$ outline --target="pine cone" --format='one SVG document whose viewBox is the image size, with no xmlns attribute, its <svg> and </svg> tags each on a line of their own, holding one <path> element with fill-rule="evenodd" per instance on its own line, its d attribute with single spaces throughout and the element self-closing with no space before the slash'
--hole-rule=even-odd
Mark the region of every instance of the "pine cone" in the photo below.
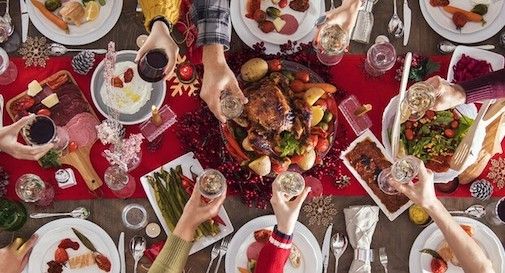
<svg viewBox="0 0 505 273">
<path fill-rule="evenodd" d="M 82 75 L 86 75 L 93 68 L 95 60 L 95 55 L 93 52 L 85 50 L 73 57 L 72 62 L 72 66 L 75 72 Z"/>
<path fill-rule="evenodd" d="M 484 201 L 490 198 L 493 192 L 493 186 L 489 181 L 482 179 L 483 180 L 478 180 L 472 183 L 470 187 L 470 190 L 471 196 L 480 200 Z"/>
</svg>

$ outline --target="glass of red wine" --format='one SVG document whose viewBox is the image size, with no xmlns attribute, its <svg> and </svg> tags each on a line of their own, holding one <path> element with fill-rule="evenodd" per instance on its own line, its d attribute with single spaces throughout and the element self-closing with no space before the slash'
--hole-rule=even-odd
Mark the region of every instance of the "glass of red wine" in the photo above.
<svg viewBox="0 0 505 273">
<path fill-rule="evenodd" d="M 23 133 L 28 143 L 33 146 L 39 146 L 51 143 L 55 144 L 55 148 L 59 150 L 65 149 L 68 143 L 68 135 L 60 134 L 58 133 L 58 129 L 56 125 L 53 120 L 49 117 L 41 115 L 37 115 L 34 120 L 23 128 Z"/>
<path fill-rule="evenodd" d="M 505 225 L 505 197 L 504 197 L 499 200 L 491 203 L 486 206 L 486 213 L 485 215 L 488 222 L 493 225 L 497 226 L 501 225 Z"/>
<path fill-rule="evenodd" d="M 152 49 L 147 54 L 142 57 L 138 65 L 138 73 L 142 79 L 148 82 L 157 82 L 161 80 L 165 77 L 165 70 L 168 63 L 168 57 L 163 49 Z"/>
</svg>

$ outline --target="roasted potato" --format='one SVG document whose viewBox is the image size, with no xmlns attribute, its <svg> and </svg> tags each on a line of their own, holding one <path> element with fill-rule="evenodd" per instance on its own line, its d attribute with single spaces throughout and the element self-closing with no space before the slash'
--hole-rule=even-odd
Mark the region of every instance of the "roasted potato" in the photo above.
<svg viewBox="0 0 505 273">
<path fill-rule="evenodd" d="M 259 80 L 265 76 L 267 74 L 268 70 L 268 63 L 264 60 L 260 58 L 253 58 L 248 61 L 242 65 L 241 70 L 241 76 L 244 81 L 250 82 L 254 82 Z"/>
</svg>

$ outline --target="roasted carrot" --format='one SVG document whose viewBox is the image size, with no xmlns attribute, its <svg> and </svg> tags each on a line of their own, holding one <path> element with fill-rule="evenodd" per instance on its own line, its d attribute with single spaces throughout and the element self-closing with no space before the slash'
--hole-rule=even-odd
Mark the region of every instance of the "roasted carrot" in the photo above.
<svg viewBox="0 0 505 273">
<path fill-rule="evenodd" d="M 464 10 L 453 6 L 444 6 L 443 9 L 447 12 L 453 14 L 459 12 L 465 15 L 465 16 L 469 21 L 478 22 L 482 22 L 484 21 L 483 16 L 473 12 Z"/>
<path fill-rule="evenodd" d="M 304 83 L 304 89 L 307 90 L 313 87 L 317 87 L 323 89 L 325 92 L 330 93 L 334 93 L 337 91 L 336 87 L 330 84 L 326 83 Z"/>
<path fill-rule="evenodd" d="M 65 22 L 59 17 L 47 9 L 43 3 L 37 0 L 31 0 L 31 3 L 48 19 L 61 29 L 65 31 L 67 34 L 69 31 L 68 24 Z"/>
</svg>

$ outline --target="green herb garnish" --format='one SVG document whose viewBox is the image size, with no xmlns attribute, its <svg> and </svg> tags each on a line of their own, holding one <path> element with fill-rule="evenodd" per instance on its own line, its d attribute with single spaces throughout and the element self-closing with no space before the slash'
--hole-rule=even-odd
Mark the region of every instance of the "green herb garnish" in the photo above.
<svg viewBox="0 0 505 273">
<path fill-rule="evenodd" d="M 300 144 L 299 140 L 296 139 L 292 133 L 288 132 L 285 132 L 281 134 L 282 138 L 280 142 L 280 147 L 282 151 L 280 156 L 283 157 L 290 156 L 294 154 L 299 152 L 300 148 Z"/>
<path fill-rule="evenodd" d="M 72 229 L 74 233 L 84 245 L 87 248 L 93 252 L 98 252 L 97 250 L 91 241 L 83 234 L 76 229 L 74 228 L 72 228 Z"/>
<path fill-rule="evenodd" d="M 39 162 L 42 167 L 47 169 L 48 168 L 57 168 L 61 166 L 60 158 L 62 153 L 56 150 L 52 149 L 47 153 L 41 158 L 40 158 Z"/>
</svg>

